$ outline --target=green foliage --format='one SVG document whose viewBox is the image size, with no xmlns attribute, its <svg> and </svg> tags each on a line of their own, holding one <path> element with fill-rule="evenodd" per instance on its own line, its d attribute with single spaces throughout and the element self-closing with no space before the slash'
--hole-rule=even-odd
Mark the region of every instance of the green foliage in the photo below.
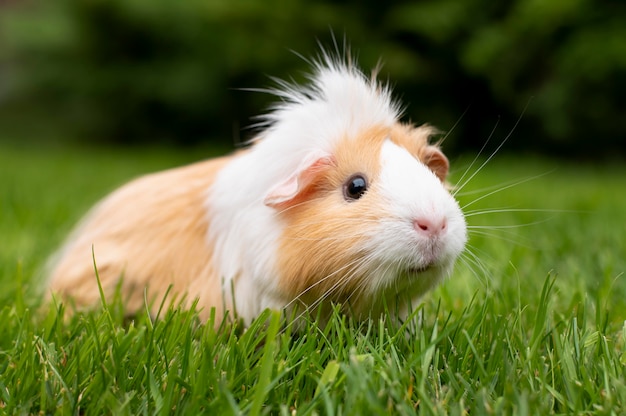
<svg viewBox="0 0 626 416">
<path fill-rule="evenodd" d="M 198 140 L 199 134 L 217 134 L 229 130 L 236 108 L 230 88 L 246 86 L 237 84 L 252 68 L 251 63 L 273 62 L 279 49 L 270 47 L 275 40 L 271 34 L 273 25 L 296 24 L 285 13 L 284 7 L 269 7 L 262 13 L 262 3 L 242 2 L 236 7 L 229 7 L 227 3 L 195 1 L 178 2 L 137 0 L 129 1 L 85 1 L 63 0 L 53 4 L 39 5 L 38 9 L 13 14 L 4 18 L 13 53 L 8 56 L 19 59 L 15 76 L 18 92 L 55 112 L 53 101 L 68 124 L 75 120 L 89 133 L 112 140 L 164 140 L 175 135 L 181 142 Z M 251 37 L 256 37 L 256 43 L 249 42 Z M 227 124 L 219 122 L 224 118 L 228 119 Z M 215 123 L 221 127 L 213 131 Z M 44 36 L 32 36 L 37 32 Z"/>
<path fill-rule="evenodd" d="M 69 228 L 95 200 L 122 181 L 137 174 L 195 160 L 201 155 L 155 149 L 144 151 L 29 149 L 1 146 L 0 151 L 0 183 L 7 185 L 0 197 L 0 285 L 0 409 L 7 414 L 409 414 L 587 414 L 620 414 L 626 403 L 626 293 L 623 224 L 626 220 L 626 198 L 617 192 L 626 173 L 623 166 L 555 165 L 550 160 L 495 158 L 458 193 L 471 227 L 469 250 L 447 282 L 426 297 L 412 319 L 401 325 L 382 317 L 358 324 L 336 313 L 325 329 L 308 319 L 298 333 L 277 315 L 267 312 L 245 330 L 227 324 L 216 330 L 212 319 L 201 323 L 195 310 L 163 309 L 155 320 L 143 312 L 128 321 L 117 298 L 104 309 L 60 320 L 61 305 L 40 308 L 38 270 Z M 468 163 L 457 159 L 452 180 L 461 186 Z"/>
<path fill-rule="evenodd" d="M 87 139 L 129 143 L 139 141 L 185 143 L 213 140 L 226 143 L 252 133 L 240 130 L 267 107 L 270 97 L 237 89 L 271 85 L 268 75 L 300 80 L 308 65 L 289 50 L 310 58 L 319 52 L 316 41 L 332 48 L 333 30 L 341 45 L 344 35 L 366 70 L 375 66 L 379 58 L 385 63 L 381 78 L 390 80 L 408 106 L 407 117 L 419 123 L 430 122 L 445 130 L 452 126 L 469 105 L 470 111 L 446 146 L 458 149 L 481 146 L 499 116 L 507 127 L 529 106 L 516 133 L 516 147 L 550 150 L 562 154 L 576 153 L 586 155 L 623 149 L 626 132 L 623 121 L 626 65 L 626 5 L 616 2 L 518 0 L 504 3 L 481 0 L 434 0 L 394 2 L 237 1 L 95 0 L 58 0 L 0 5 L 0 70 L 7 83 L 1 92 L 0 125 L 20 135 L 77 136 Z"/>
</svg>

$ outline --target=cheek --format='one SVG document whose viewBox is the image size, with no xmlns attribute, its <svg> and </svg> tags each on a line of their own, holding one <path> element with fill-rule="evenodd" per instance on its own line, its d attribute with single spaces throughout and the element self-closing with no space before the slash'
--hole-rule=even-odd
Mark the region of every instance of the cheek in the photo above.
<svg viewBox="0 0 626 416">
<path fill-rule="evenodd" d="M 373 237 L 379 230 L 379 215 L 369 202 L 370 194 L 365 195 L 359 200 L 349 203 L 344 200 L 340 192 L 336 194 L 311 203 L 294 211 L 286 218 L 286 226 L 278 254 L 278 260 L 281 284 L 287 296 L 292 298 L 304 294 L 302 301 L 313 300 L 330 291 L 340 299 L 342 294 L 349 293 L 357 288 L 369 267 L 367 263 L 370 256 L 368 247 Z"/>
</svg>

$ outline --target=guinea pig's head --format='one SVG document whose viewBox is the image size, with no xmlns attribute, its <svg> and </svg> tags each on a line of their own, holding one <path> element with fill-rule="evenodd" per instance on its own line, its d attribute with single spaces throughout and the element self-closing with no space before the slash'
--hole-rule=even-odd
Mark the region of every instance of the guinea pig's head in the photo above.
<svg viewBox="0 0 626 416">
<path fill-rule="evenodd" d="M 357 315 L 361 315 L 400 303 L 403 307 L 426 292 L 450 272 L 455 261 L 462 251 L 467 240 L 464 216 L 447 187 L 448 161 L 438 146 L 428 143 L 433 130 L 426 126 L 416 127 L 395 122 L 391 125 L 372 126 L 345 134 L 324 150 L 310 149 L 297 167 L 268 191 L 264 203 L 276 210 L 276 215 L 284 225 L 277 255 L 280 284 L 285 296 L 306 309 L 336 301 Z"/>
</svg>

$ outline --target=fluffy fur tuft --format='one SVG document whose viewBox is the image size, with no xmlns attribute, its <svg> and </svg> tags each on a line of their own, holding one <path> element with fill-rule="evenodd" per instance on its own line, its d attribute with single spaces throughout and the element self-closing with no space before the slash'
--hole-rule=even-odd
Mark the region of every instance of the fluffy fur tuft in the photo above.
<svg viewBox="0 0 626 416">
<path fill-rule="evenodd" d="M 354 135 L 365 128 L 382 125 L 390 126 L 397 122 L 401 114 L 400 105 L 393 100 L 388 86 L 377 82 L 375 71 L 370 79 L 348 59 L 343 60 L 324 54 L 321 59 L 313 63 L 314 71 L 309 77 L 310 84 L 306 85 L 291 84 L 283 81 L 277 81 L 278 87 L 268 91 L 283 101 L 274 105 L 271 112 L 261 117 L 260 125 L 268 128 L 266 133 L 273 133 L 297 124 L 304 131 L 310 125 L 312 131 L 323 130 L 309 139 L 319 146 L 325 146 L 317 140 L 334 140 L 342 134 Z"/>
</svg>

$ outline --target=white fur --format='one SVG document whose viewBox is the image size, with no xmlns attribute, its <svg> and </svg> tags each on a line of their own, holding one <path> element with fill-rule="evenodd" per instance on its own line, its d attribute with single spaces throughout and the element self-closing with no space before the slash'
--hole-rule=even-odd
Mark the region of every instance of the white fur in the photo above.
<svg viewBox="0 0 626 416">
<path fill-rule="evenodd" d="M 274 91 L 283 101 L 264 117 L 267 127 L 250 150 L 241 154 L 220 171 L 207 196 L 207 206 L 210 223 L 208 238 L 215 246 L 214 263 L 224 281 L 224 290 L 227 295 L 227 306 L 232 284 L 234 289 L 237 313 L 248 322 L 265 307 L 280 309 L 290 300 L 283 295 L 277 285 L 275 255 L 278 249 L 278 241 L 284 226 L 276 216 L 276 211 L 263 204 L 267 193 L 277 185 L 286 180 L 311 153 L 322 152 L 331 153 L 337 141 L 357 134 L 365 129 L 375 126 L 391 126 L 398 121 L 399 108 L 391 99 L 388 89 L 365 77 L 357 68 L 327 58 L 317 65 L 317 71 L 308 87 L 286 86 L 281 90 Z"/>
</svg>

